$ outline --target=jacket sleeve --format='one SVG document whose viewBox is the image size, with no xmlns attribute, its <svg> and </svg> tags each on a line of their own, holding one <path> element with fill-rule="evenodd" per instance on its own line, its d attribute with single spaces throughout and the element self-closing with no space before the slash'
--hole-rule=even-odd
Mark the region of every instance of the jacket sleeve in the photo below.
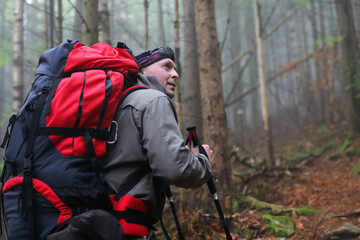
<svg viewBox="0 0 360 240">
<path fill-rule="evenodd" d="M 184 140 L 178 127 L 171 103 L 167 97 L 164 96 L 156 98 L 149 102 L 142 113 L 141 126 L 142 144 L 147 153 L 147 155 L 152 172 L 153 177 L 158 177 L 169 184 L 187 188 L 195 188 L 200 186 L 206 182 L 210 177 L 211 173 L 211 167 L 209 162 L 205 155 L 201 154 L 192 154 L 188 146 L 184 145 Z"/>
</svg>

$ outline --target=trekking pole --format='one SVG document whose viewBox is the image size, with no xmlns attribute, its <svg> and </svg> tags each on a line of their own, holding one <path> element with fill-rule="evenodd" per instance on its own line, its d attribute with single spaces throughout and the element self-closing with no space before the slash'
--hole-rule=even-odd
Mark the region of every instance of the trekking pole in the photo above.
<svg viewBox="0 0 360 240">
<path fill-rule="evenodd" d="M 178 220 L 177 216 L 173 199 L 172 194 L 170 187 L 169 185 L 166 190 L 166 195 L 169 201 L 169 202 L 172 212 L 176 226 L 178 232 L 179 238 L 179 240 L 183 240 L 185 239 L 181 229 L 180 224 Z"/>
<path fill-rule="evenodd" d="M 223 226 L 226 237 L 227 240 L 232 240 L 232 236 L 230 234 L 229 228 L 228 226 L 222 210 L 221 206 L 219 202 L 218 197 L 214 183 L 212 177 L 210 177 L 210 178 L 207 183 L 207 184 L 210 194 L 212 194 L 213 199 Z M 199 148 L 199 152 L 203 154 L 209 159 L 207 154 L 205 150 L 200 143 L 199 139 L 196 133 L 196 126 L 190 126 L 185 129 L 189 132 L 189 136 L 190 146 L 192 143 L 194 147 L 198 146 Z"/>
</svg>

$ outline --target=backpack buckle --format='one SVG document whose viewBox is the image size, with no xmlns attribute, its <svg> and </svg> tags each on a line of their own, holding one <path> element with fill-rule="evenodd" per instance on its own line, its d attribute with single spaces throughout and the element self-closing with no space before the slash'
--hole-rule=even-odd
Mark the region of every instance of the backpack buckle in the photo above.
<svg viewBox="0 0 360 240">
<path fill-rule="evenodd" d="M 44 93 L 48 93 L 50 91 L 51 87 L 52 86 L 46 86 L 46 85 L 42 87 L 41 92 Z"/>
<path fill-rule="evenodd" d="M 113 144 L 117 141 L 118 137 L 118 124 L 117 122 L 113 120 L 109 126 L 108 131 L 109 135 L 109 139 L 107 141 L 108 144 Z"/>
<path fill-rule="evenodd" d="M 23 172 L 24 172 L 24 176 L 32 174 L 31 173 L 31 163 L 32 155 L 31 155 L 27 157 L 25 157 Z"/>
<path fill-rule="evenodd" d="M 35 102 L 32 102 L 26 105 L 25 108 L 26 111 L 32 111 L 30 112 L 35 111 L 37 103 L 37 101 L 33 101 Z"/>
</svg>

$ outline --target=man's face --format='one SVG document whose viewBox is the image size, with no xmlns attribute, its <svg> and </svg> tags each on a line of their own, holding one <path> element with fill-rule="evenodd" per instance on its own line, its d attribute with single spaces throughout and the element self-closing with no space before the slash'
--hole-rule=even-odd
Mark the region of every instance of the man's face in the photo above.
<svg viewBox="0 0 360 240">
<path fill-rule="evenodd" d="M 169 58 L 165 58 L 146 67 L 142 68 L 141 73 L 145 75 L 155 75 L 164 87 L 169 98 L 173 98 L 175 94 L 176 81 L 178 80 L 179 76 L 177 72 L 176 71 L 176 67 L 174 62 Z"/>
</svg>

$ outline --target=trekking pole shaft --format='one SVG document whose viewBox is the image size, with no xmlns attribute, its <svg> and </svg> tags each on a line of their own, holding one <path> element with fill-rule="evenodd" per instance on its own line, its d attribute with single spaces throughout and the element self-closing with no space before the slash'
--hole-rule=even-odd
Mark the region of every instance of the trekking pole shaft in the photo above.
<svg viewBox="0 0 360 240">
<path fill-rule="evenodd" d="M 226 235 L 226 239 L 228 240 L 232 240 L 232 236 L 231 236 L 229 228 L 225 218 L 219 201 L 214 182 L 213 181 L 212 177 L 211 176 L 207 183 L 208 188 L 210 193 L 212 196 L 217 210 Z M 203 154 L 209 159 L 208 155 L 202 145 L 201 145 L 196 133 L 196 126 L 190 126 L 185 129 L 189 132 L 190 145 L 192 142 L 194 147 L 198 146 L 199 148 L 199 152 Z"/>
<path fill-rule="evenodd" d="M 176 227 L 178 232 L 179 238 L 179 240 L 183 240 L 185 239 L 180 226 L 176 212 L 175 206 L 173 201 L 172 194 L 170 187 L 168 186 L 166 190 L 166 195 L 169 201 L 170 206 L 174 219 Z"/>
</svg>

